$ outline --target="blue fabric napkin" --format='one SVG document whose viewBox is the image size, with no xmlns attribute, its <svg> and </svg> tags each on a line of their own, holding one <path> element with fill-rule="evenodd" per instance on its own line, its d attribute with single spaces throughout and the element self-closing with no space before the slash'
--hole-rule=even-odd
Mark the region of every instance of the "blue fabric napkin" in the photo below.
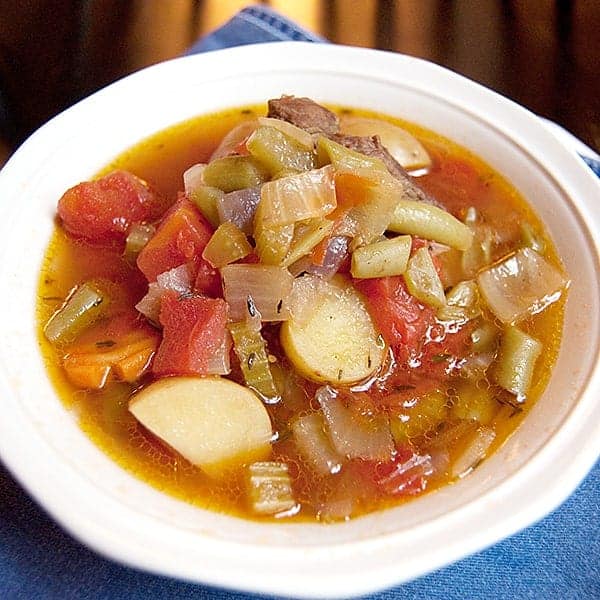
<svg viewBox="0 0 600 600">
<path fill-rule="evenodd" d="M 551 515 L 520 533 L 484 551 L 417 580 L 369 597 L 378 600 L 425 598 L 451 600 L 468 599 L 585 599 L 600 598 L 600 464 L 599 462 L 572 496 Z M 119 565 L 100 557 L 63 532 L 23 491 L 7 472 L 0 466 L 0 599 L 111 599 L 143 600 L 152 599 L 250 599 L 256 596 L 229 592 L 152 575 Z M 264 7 L 251 7 L 244 10 L 224 26 L 193 46 L 189 52 L 200 52 L 233 45 L 282 40 L 325 41 Z M 576 149 L 600 177 L 600 165 L 597 155 L 579 142 Z"/>
</svg>

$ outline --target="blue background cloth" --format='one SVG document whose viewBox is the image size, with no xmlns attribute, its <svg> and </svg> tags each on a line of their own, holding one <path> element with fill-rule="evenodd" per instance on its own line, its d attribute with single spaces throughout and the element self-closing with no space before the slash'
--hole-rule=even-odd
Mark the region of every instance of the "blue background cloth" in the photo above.
<svg viewBox="0 0 600 600">
<path fill-rule="evenodd" d="M 465 598 L 582 599 L 600 598 L 600 464 L 599 462 L 573 495 L 551 515 L 520 533 L 484 551 L 417 580 L 368 597 L 379 600 L 423 598 L 452 600 Z M 121 599 L 135 600 L 160 599 L 210 599 L 255 598 L 245 594 L 224 591 L 152 575 L 119 565 L 96 555 L 66 534 L 26 495 L 10 475 L 0 465 L 0 599 Z M 264 7 L 252 7 L 241 12 L 231 22 L 191 47 L 190 53 L 249 43 L 284 40 L 325 41 Z M 593 157 L 587 157 L 588 164 L 600 176 L 599 164 Z"/>
</svg>

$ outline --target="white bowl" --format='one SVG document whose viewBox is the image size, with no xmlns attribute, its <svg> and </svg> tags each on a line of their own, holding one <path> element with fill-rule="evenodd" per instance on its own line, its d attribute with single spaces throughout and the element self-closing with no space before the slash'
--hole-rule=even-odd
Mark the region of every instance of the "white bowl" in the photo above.
<svg viewBox="0 0 600 600">
<path fill-rule="evenodd" d="M 348 596 L 362 594 L 408 580 L 485 547 L 540 519 L 571 493 L 600 455 L 599 292 L 600 184 L 577 157 L 560 144 L 531 113 L 484 88 L 435 65 L 406 56 L 346 47 L 292 43 L 244 47 L 174 60 L 143 70 L 91 96 L 46 124 L 21 147 L 0 174 L 0 279 L 3 291 L 0 301 L 0 453 L 2 460 L 35 499 L 72 534 L 105 556 L 158 573 L 248 591 L 307 597 Z M 36 341 L 34 318 L 35 295 L 40 262 L 53 227 L 56 201 L 66 188 L 89 177 L 129 146 L 152 133 L 194 115 L 265 100 L 283 93 L 309 96 L 321 101 L 373 109 L 422 124 L 468 147 L 509 178 L 535 208 L 547 226 L 573 282 L 569 294 L 562 347 L 548 389 L 515 435 L 467 479 L 406 505 L 341 524 L 327 526 L 300 524 L 259 524 L 200 510 L 164 495 L 123 471 L 91 443 L 58 399 L 47 377 Z"/>
</svg>

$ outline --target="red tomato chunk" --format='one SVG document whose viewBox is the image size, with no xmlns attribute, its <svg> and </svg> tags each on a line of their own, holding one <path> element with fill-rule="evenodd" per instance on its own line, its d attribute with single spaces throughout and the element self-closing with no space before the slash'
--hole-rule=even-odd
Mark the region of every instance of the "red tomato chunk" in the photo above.
<svg viewBox="0 0 600 600">
<path fill-rule="evenodd" d="M 141 222 L 150 222 L 159 218 L 165 208 L 164 200 L 152 191 L 143 180 L 126 171 L 115 171 L 98 180 L 81 183 L 66 191 L 58 202 L 58 214 L 67 232 L 76 237 L 81 237 L 93 243 L 124 242 L 131 225 Z"/>
<path fill-rule="evenodd" d="M 161 222 L 155 234 L 138 256 L 137 265 L 150 282 L 155 281 L 157 276 L 162 273 L 186 263 L 190 264 L 193 278 L 197 275 L 199 267 L 203 260 L 201 256 L 203 251 L 213 232 L 213 228 L 188 199 L 183 195 L 167 213 Z"/>
<path fill-rule="evenodd" d="M 161 300 L 160 322 L 163 327 L 163 337 L 153 362 L 153 373 L 159 377 L 170 375 L 209 375 L 208 361 L 222 345 L 226 337 L 227 306 L 224 300 L 195 296 L 187 297 L 170 290 L 165 292 Z"/>
</svg>

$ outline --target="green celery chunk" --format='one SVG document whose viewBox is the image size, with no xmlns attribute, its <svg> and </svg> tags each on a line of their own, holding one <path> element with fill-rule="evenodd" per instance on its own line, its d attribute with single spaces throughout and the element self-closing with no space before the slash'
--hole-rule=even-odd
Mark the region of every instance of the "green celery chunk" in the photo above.
<svg viewBox="0 0 600 600">
<path fill-rule="evenodd" d="M 154 234 L 156 229 L 152 224 L 136 223 L 131 228 L 126 239 L 126 244 L 124 252 L 124 256 L 128 259 L 135 259 L 140 252 L 145 246 Z"/>
<path fill-rule="evenodd" d="M 268 179 L 268 174 L 259 162 L 250 156 L 228 156 L 211 161 L 206 167 L 203 173 L 203 180 L 208 186 L 215 187 L 225 192 L 229 192 L 242 189 L 255 187 L 260 185 Z"/>
<path fill-rule="evenodd" d="M 292 138 L 274 127 L 262 126 L 257 129 L 246 142 L 246 146 L 251 155 L 265 167 L 272 177 L 276 178 L 282 175 L 310 170 L 315 168 L 315 154 L 303 147 Z"/>
<path fill-rule="evenodd" d="M 270 369 L 265 342 L 254 320 L 247 320 L 238 322 L 229 323 L 228 327 L 233 339 L 235 352 L 239 360 L 243 376 L 247 385 L 254 390 L 268 403 L 276 403 L 280 398 Z"/>
<path fill-rule="evenodd" d="M 217 202 L 221 199 L 224 194 L 222 190 L 216 187 L 208 186 L 199 186 L 190 194 L 190 198 L 204 216 L 214 227 L 218 227 L 220 223 L 220 220 L 217 208 Z"/>
<path fill-rule="evenodd" d="M 408 290 L 416 298 L 426 304 L 438 309 L 444 306 L 446 301 L 444 291 L 439 277 L 427 248 L 423 247 L 415 252 L 408 262 L 408 266 L 404 276 Z"/>
<path fill-rule="evenodd" d="M 286 463 L 270 461 L 252 463 L 248 468 L 248 497 L 252 508 L 255 513 L 262 515 L 272 515 L 292 510 L 297 504 L 293 496 L 292 484 Z"/>
<path fill-rule="evenodd" d="M 494 379 L 501 387 L 516 395 L 519 401 L 524 401 L 532 382 L 535 364 L 542 352 L 543 346 L 541 342 L 527 334 L 515 326 L 510 325 L 505 327 L 502 336 L 497 360 L 493 372 Z"/>
<path fill-rule="evenodd" d="M 52 344 L 65 343 L 72 341 L 84 330 L 91 325 L 106 312 L 109 302 L 105 294 L 97 283 L 88 281 L 79 286 L 67 299 L 63 305 L 50 319 L 44 329 L 45 336 Z"/>
<path fill-rule="evenodd" d="M 220 268 L 244 257 L 252 252 L 252 247 L 248 241 L 245 234 L 235 225 L 229 222 L 225 222 L 218 227 L 209 240 L 201 256 L 215 267 Z"/>
</svg>

